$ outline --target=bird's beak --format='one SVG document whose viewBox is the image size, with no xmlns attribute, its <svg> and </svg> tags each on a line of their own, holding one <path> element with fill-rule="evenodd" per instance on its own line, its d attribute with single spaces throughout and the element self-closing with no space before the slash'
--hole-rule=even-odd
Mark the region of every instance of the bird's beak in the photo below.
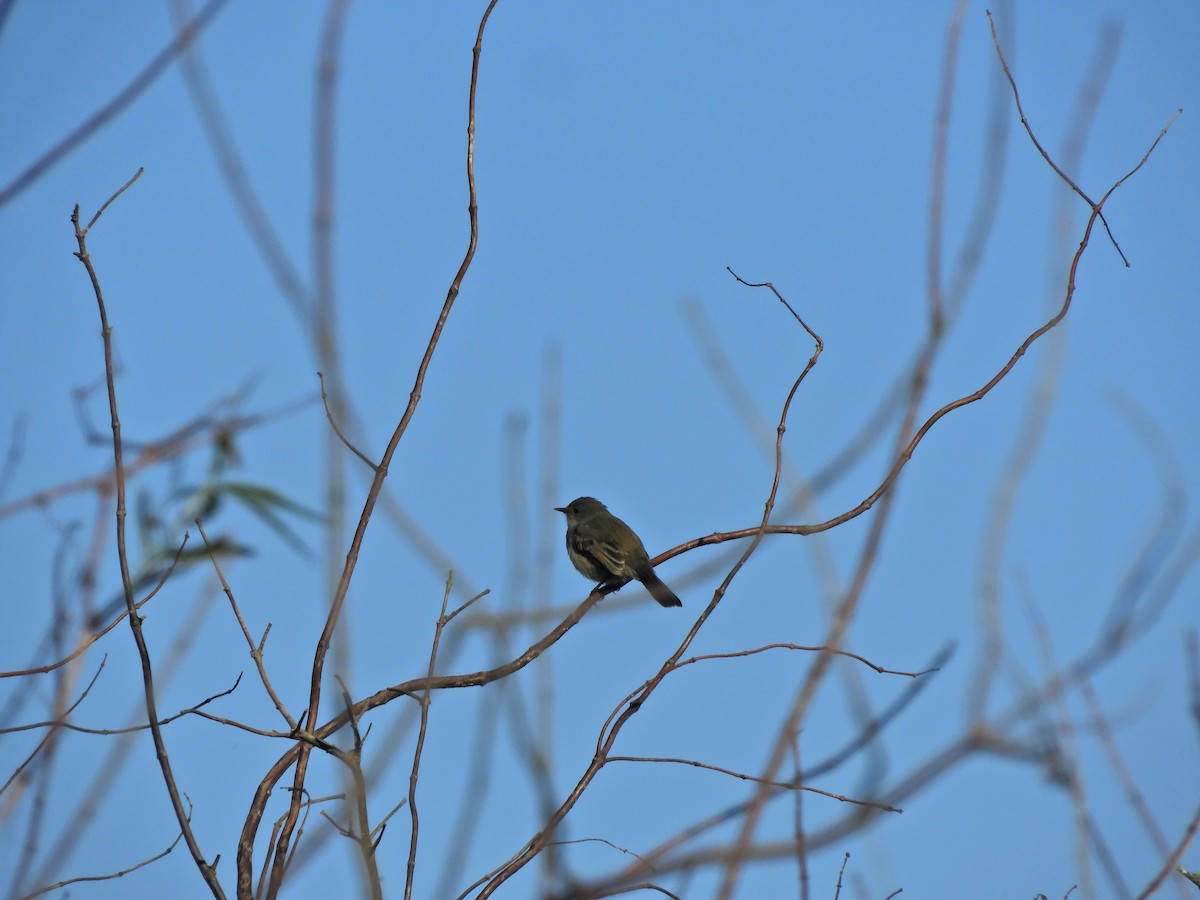
<svg viewBox="0 0 1200 900">
<path fill-rule="evenodd" d="M 567 509 L 563 508 L 555 508 L 555 511 L 558 511 L 565 514 Z"/>
</svg>

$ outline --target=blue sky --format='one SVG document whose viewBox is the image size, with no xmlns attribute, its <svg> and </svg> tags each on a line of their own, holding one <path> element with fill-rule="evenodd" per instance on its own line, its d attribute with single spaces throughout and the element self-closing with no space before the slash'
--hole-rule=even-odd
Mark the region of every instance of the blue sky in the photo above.
<svg viewBox="0 0 1200 900">
<path fill-rule="evenodd" d="M 588 587 L 566 563 L 556 505 L 594 494 L 637 529 L 653 554 L 702 535 L 756 525 L 771 481 L 772 459 L 714 373 L 691 325 L 700 310 L 769 433 L 812 344 L 773 297 L 732 280 L 772 281 L 826 344 L 794 402 L 784 443 L 790 471 L 809 478 L 844 447 L 907 368 L 925 337 L 934 124 L 951 4 L 525 4 L 501 0 L 485 34 L 477 118 L 478 246 L 387 486 L 452 563 L 460 591 L 491 588 L 479 611 L 578 602 Z M 1177 473 L 1181 506 L 1146 595 L 1183 573 L 1145 635 L 1093 681 L 1121 753 L 1172 846 L 1197 808 L 1197 723 L 1189 717 L 1186 636 L 1198 627 L 1194 556 L 1200 260 L 1196 50 L 1200 11 L 1193 3 L 1059 3 L 993 7 L 1031 127 L 1057 159 L 1106 24 L 1120 29 L 1115 59 L 1072 178 L 1095 198 L 1137 163 L 1177 108 L 1184 110 L 1149 161 L 1104 207 L 1128 268 L 1099 229 L 1082 261 L 1070 316 L 986 398 L 941 420 L 906 467 L 848 646 L 886 668 L 919 671 L 949 642 L 957 651 L 867 758 L 823 776 L 815 787 L 850 796 L 901 781 L 960 736 L 981 642 L 977 601 L 996 488 L 1034 398 L 1051 391 L 1050 419 L 1018 491 L 999 566 L 1007 656 L 992 710 L 1090 647 L 1164 508 L 1163 465 Z M 112 121 L 0 208 L 5 453 L 19 427 L 19 459 L 0 497 L 3 504 L 111 465 L 102 394 L 86 403 L 101 442 L 82 436 L 71 393 L 104 374 L 96 310 L 67 219 L 76 202 L 87 217 L 141 166 L 145 172 L 88 237 L 114 326 L 125 439 L 156 440 L 247 385 L 246 414 L 311 402 L 240 435 L 237 480 L 269 487 L 311 510 L 325 510 L 326 434 L 312 345 L 236 213 L 177 65 Z M 352 5 L 338 79 L 334 264 L 342 386 L 357 408 L 361 449 L 377 458 L 407 401 L 418 361 L 466 243 L 465 130 L 470 54 L 482 3 Z M 969 292 L 935 363 L 920 417 L 984 384 L 1057 303 L 1086 217 L 1031 146 L 1005 93 L 1003 171 L 982 169 L 997 62 L 983 5 L 964 13 L 948 146 L 943 272 L 953 272 L 983 178 L 998 185 L 994 224 Z M 1072 798 L 1030 762 L 979 752 L 900 804 L 906 810 L 809 856 L 814 896 L 831 896 L 844 851 L 861 896 L 1059 896 L 1091 874 L 1098 896 L 1120 895 L 1095 861 L 1081 868 Z M 255 189 L 299 277 L 312 284 L 314 62 L 324 7 L 234 2 L 203 33 L 202 57 Z M 17 2 L 0 32 L 0 189 L 123 87 L 171 37 L 169 6 Z M 662 611 L 632 586 L 601 607 L 512 683 L 528 702 L 552 683 L 553 794 L 564 797 L 587 763 L 606 715 L 677 647 L 728 567 L 710 568 L 729 547 L 697 549 L 660 566 L 685 608 Z M 677 671 L 623 732 L 614 753 L 687 758 L 758 773 L 812 656 L 780 651 Z M 822 640 L 828 591 L 848 583 L 875 510 L 818 537 L 768 539 L 735 583 L 686 655 Z M 109 500 L 77 493 L 0 518 L 8 626 L 0 634 L 0 669 L 37 661 L 52 596 L 78 611 L 77 572 L 101 523 L 97 604 L 119 590 Z M 354 648 L 342 671 L 357 696 L 423 673 L 446 574 L 380 515 L 367 535 L 342 629 Z M 207 527 L 256 550 L 225 570 L 254 633 L 272 623 L 267 665 L 290 706 L 300 708 L 328 597 L 319 524 L 288 520 L 311 552 L 302 554 L 244 508 L 226 505 Z M 163 711 L 182 709 L 246 676 L 218 714 L 278 728 L 224 601 L 202 566 L 172 581 L 146 612 L 156 665 L 181 667 L 159 693 Z M 602 837 L 637 854 L 748 794 L 746 783 L 688 767 L 626 763 L 608 766 L 566 822 L 567 838 Z M 178 774 L 196 806 L 197 835 L 228 886 L 249 793 L 284 745 L 188 718 L 165 731 Z M 494 687 L 435 696 L 422 772 L 422 852 L 415 896 L 435 897 L 481 709 L 511 703 Z M 116 795 L 54 878 L 111 871 L 162 849 L 175 829 L 146 739 L 112 778 Z M 1070 721 L 1089 810 L 1135 895 L 1162 861 L 1124 796 L 1084 704 L 1075 696 L 1037 726 Z M 513 853 L 539 827 L 533 791 L 508 730 L 499 731 L 490 793 L 454 893 Z M 878 713 L 909 681 L 841 665 L 824 685 L 799 740 L 802 760 L 821 761 L 854 735 L 853 690 Z M 106 669 L 72 720 L 95 728 L 121 725 L 141 694 L 132 640 L 124 624 L 93 648 L 77 678 Z M 69 734 L 57 751 L 42 843 L 48 847 L 113 739 Z M 778 514 L 781 522 L 818 522 L 858 505 L 887 471 L 891 432 L 801 513 Z M 203 886 L 183 850 L 124 879 L 74 889 L 82 896 L 154 897 L 166 883 L 199 897 Z M 202 482 L 209 455 L 198 452 L 131 485 L 174 517 L 171 490 Z M 354 876 L 348 848 L 326 841 L 291 896 L 315 895 Z M 746 871 L 736 897 L 795 895 L 796 868 L 787 858 Z M 599 877 L 628 860 L 608 845 L 585 842 L 563 852 L 577 878 Z M 482 631 L 462 625 L 448 673 L 486 667 L 498 652 Z M 381 846 L 389 896 L 402 885 L 409 821 L 401 811 Z M 376 789 L 372 812 L 379 817 L 406 793 L 411 735 Z M 661 882 L 682 896 L 713 896 L 720 873 L 704 866 L 686 880 L 671 868 Z M 11 870 L 28 822 L 28 804 L 1 824 L 0 871 Z M 775 801 L 758 832 L 764 843 L 791 835 L 794 806 Z M 560 365 L 561 434 L 546 436 L 544 381 Z M 346 453 L 348 520 L 356 519 L 366 491 L 365 467 Z M 802 809 L 813 831 L 845 816 L 845 806 L 809 795 Z M 0 743 L 5 778 L 32 746 L 28 733 Z M 48 699 L 51 682 L 7 679 L 0 691 Z M 377 742 L 403 710 L 391 703 L 373 719 Z M 338 791 L 338 771 L 322 763 L 313 791 Z M 508 885 L 512 897 L 536 891 L 533 869 Z M 731 838 L 724 829 L 684 848 L 696 851 Z M 193 640 L 187 654 L 168 649 L 182 628 Z M 1039 729 L 1027 722 L 1008 737 L 1030 741 Z M 7 726 L 45 715 L 35 703 Z M 1159 435 L 1152 451 L 1135 422 Z"/>
</svg>

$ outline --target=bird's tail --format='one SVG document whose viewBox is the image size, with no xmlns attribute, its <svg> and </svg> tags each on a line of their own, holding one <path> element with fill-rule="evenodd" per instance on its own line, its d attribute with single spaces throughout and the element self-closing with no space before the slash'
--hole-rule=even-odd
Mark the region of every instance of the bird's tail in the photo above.
<svg viewBox="0 0 1200 900">
<path fill-rule="evenodd" d="M 682 607 L 682 602 L 662 580 L 652 571 L 639 575 L 639 580 L 662 607 Z"/>
</svg>

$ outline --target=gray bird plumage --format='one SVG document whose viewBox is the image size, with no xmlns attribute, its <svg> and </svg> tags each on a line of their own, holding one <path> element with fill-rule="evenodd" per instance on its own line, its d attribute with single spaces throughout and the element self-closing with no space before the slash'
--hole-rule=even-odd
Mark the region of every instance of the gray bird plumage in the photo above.
<svg viewBox="0 0 1200 900">
<path fill-rule="evenodd" d="M 591 497 L 581 497 L 556 510 L 565 514 L 567 520 L 566 545 L 569 558 L 576 569 L 586 577 L 598 583 L 610 583 L 618 588 L 632 580 L 640 581 L 659 604 L 665 607 L 683 606 L 678 597 L 657 577 L 641 540 L 626 523 L 609 512 L 603 503 Z"/>
</svg>

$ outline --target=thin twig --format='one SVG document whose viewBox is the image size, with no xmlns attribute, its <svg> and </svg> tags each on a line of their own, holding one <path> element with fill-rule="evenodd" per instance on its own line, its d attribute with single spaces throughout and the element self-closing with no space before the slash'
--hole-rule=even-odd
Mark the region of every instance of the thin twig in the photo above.
<svg viewBox="0 0 1200 900">
<path fill-rule="evenodd" d="M 257 415 L 216 418 L 210 413 L 203 414 L 174 432 L 159 440 L 141 446 L 136 457 L 124 465 L 127 484 L 132 475 L 177 458 L 199 444 L 214 442 L 236 432 L 272 422 L 307 406 L 317 398 L 307 397 L 287 404 L 274 411 Z M 87 476 L 37 491 L 0 505 L 0 518 L 4 518 L 22 510 L 47 506 L 63 497 L 87 491 L 105 494 L 115 491 L 113 471 L 109 470 L 97 475 Z M 127 443 L 125 448 L 127 452 L 131 449 Z"/>
<path fill-rule="evenodd" d="M 607 762 L 637 762 L 672 763 L 710 770 L 742 780 L 777 788 L 787 791 L 799 791 L 810 792 L 851 804 L 877 809 L 884 812 L 901 813 L 902 809 L 873 801 L 855 799 L 844 795 L 792 782 L 770 781 L 748 774 L 692 759 L 668 757 L 607 756 Z"/>
<path fill-rule="evenodd" d="M 427 731 L 431 692 L 427 688 L 420 697 L 420 722 L 409 780 L 408 805 L 411 821 L 410 845 L 407 864 L 404 896 L 406 900 L 411 900 L 415 872 L 419 830 L 419 820 L 416 795 L 419 775 L 420 764 Z M 427 675 L 431 681 L 434 676 L 442 631 L 449 620 L 446 611 L 453 583 L 453 573 L 449 573 L 447 577 L 441 609 L 436 625 L 430 651 Z"/>
<path fill-rule="evenodd" d="M 47 727 L 56 728 L 65 726 L 65 717 L 76 708 L 90 692 L 91 688 L 96 682 L 107 661 L 107 654 L 101 662 L 92 678 L 73 704 L 66 710 L 64 714 L 52 722 L 21 726 L 9 727 L 0 730 L 0 734 L 4 734 L 39 727 Z M 4 784 L 0 786 L 0 797 L 4 794 L 13 783 L 17 781 L 30 763 L 35 759 L 52 736 L 48 734 L 40 741 L 27 756 L 14 770 Z M 23 871 L 23 866 L 18 868 Z"/>
<path fill-rule="evenodd" d="M 87 635 L 70 654 L 44 666 L 0 673 L 1 678 L 47 673 L 65 665 L 81 655 L 98 640 L 114 628 L 129 615 L 128 609 L 123 609 L 108 625 Z M 148 595 L 136 603 L 135 609 L 139 609 L 151 600 L 159 591 L 173 572 L 187 542 L 186 534 L 170 566 L 164 571 L 157 584 Z"/>
<path fill-rule="evenodd" d="M 740 658 L 772 650 L 779 649 L 826 653 L 843 656 L 856 660 L 881 674 L 889 674 L 917 678 L 938 671 L 937 667 L 915 672 L 887 669 L 855 653 L 825 645 L 808 646 L 780 642 L 740 651 L 699 655 L 679 661 L 675 668 L 681 668 L 703 660 Z"/>
<path fill-rule="evenodd" d="M 263 650 L 267 632 L 264 632 L 262 639 L 256 647 L 233 593 L 222 571 L 216 555 L 211 552 L 211 544 L 200 519 L 196 519 L 196 524 L 206 545 L 210 550 L 210 558 L 214 569 L 249 648 L 250 655 L 254 661 L 261 681 L 268 695 L 287 724 L 290 730 L 294 731 L 297 727 L 297 722 L 287 709 L 282 700 L 276 692 L 266 671 L 263 656 Z M 269 633 L 270 624 L 266 629 Z"/>
<path fill-rule="evenodd" d="M 26 900 L 76 883 L 104 881 L 120 878 L 164 858 L 172 852 L 184 836 L 182 830 L 167 848 L 161 852 L 147 859 L 121 870 L 103 875 L 93 876 L 81 876 L 60 881 L 38 889 L 24 896 L 21 900 Z"/>
<path fill-rule="evenodd" d="M 1090 712 L 1091 723 L 1109 760 L 1109 764 L 1126 794 L 1127 801 L 1142 823 L 1143 828 L 1158 853 L 1165 858 L 1170 852 L 1166 837 L 1149 807 L 1142 792 L 1138 787 L 1124 760 L 1118 747 L 1109 722 L 1093 686 L 1090 681 L 1084 680 L 1079 687 Z"/>
<path fill-rule="evenodd" d="M 338 757 L 350 770 L 354 787 L 352 801 L 355 809 L 357 821 L 356 826 L 339 830 L 356 842 L 364 871 L 364 877 L 369 888 L 372 900 L 382 900 L 383 892 L 373 838 L 373 830 L 370 825 L 367 802 L 367 788 L 361 764 L 364 739 L 358 726 L 358 718 L 351 715 L 350 719 L 353 741 L 351 750 L 339 753 Z M 353 705 L 350 693 L 341 677 L 337 676 L 345 709 L 349 711 Z M 326 817 L 332 819 L 322 811 Z"/>
<path fill-rule="evenodd" d="M 978 389 L 945 404 L 926 419 L 896 458 L 892 468 L 877 488 L 856 506 L 824 522 L 809 525 L 767 526 L 763 533 L 805 535 L 826 531 L 867 512 L 885 495 L 898 478 L 919 445 L 940 420 L 954 411 L 983 399 L 1008 375 L 1031 347 L 1063 320 L 1069 311 L 1074 296 L 1076 272 L 1083 255 L 1090 243 L 1090 237 L 1100 209 L 1112 194 L 1141 168 L 1183 110 L 1175 112 L 1138 163 L 1109 188 L 1089 217 L 1081 240 L 1070 265 L 1066 289 L 1062 303 L 1050 318 L 1026 337 L 994 375 Z M 720 532 L 686 542 L 660 555 L 660 559 L 667 559 L 700 546 L 707 546 L 731 540 L 753 537 L 760 532 L 757 526 L 726 532 Z"/>
<path fill-rule="evenodd" d="M 955 5 L 946 34 L 933 144 L 934 148 L 931 172 L 929 227 L 926 258 L 927 273 L 926 284 L 930 317 L 930 331 L 937 336 L 944 330 L 946 315 L 942 281 L 945 193 L 952 104 L 956 82 L 956 63 L 961 42 L 962 27 L 968 3 L 960 0 Z"/>
<path fill-rule="evenodd" d="M 1195 726 L 1200 732 L 1200 640 L 1195 628 L 1188 630 L 1186 637 L 1186 652 L 1191 715 Z"/>
<path fill-rule="evenodd" d="M 1003 607 L 999 574 L 1019 494 L 1047 431 L 1065 354 L 1065 333 L 1060 329 L 1053 334 L 1036 364 L 1023 415 L 1007 460 L 994 483 L 979 567 L 977 602 L 981 651 L 972 676 L 972 685 L 967 697 L 968 714 L 982 721 L 999 671 L 1004 646 Z M 1064 168 L 1077 168 L 1082 160 L 1088 132 L 1094 122 L 1104 87 L 1116 61 L 1117 36 L 1112 25 L 1104 29 L 1080 88 L 1062 150 Z M 1069 258 L 1074 224 L 1069 214 L 1074 196 L 1068 191 L 1058 191 L 1055 196 L 1056 214 L 1052 215 L 1053 235 L 1049 274 L 1052 292 L 1057 292 L 1061 276 L 1062 260 Z"/>
<path fill-rule="evenodd" d="M 127 107 L 151 85 L 162 73 L 199 35 L 209 24 L 227 0 L 210 0 L 201 10 L 113 99 L 78 126 L 0 190 L 0 207 L 31 186 L 47 170 Z"/>
<path fill-rule="evenodd" d="M 474 258 L 479 234 L 474 162 L 477 88 L 483 35 L 489 18 L 498 0 L 491 0 L 481 19 L 474 47 L 469 92 L 466 164 L 469 199 L 469 232 L 468 247 L 451 283 L 418 368 L 408 403 L 383 453 L 361 512 L 314 656 L 311 675 L 307 720 L 312 724 L 318 720 L 325 661 L 356 567 L 363 541 L 392 459 L 419 405 L 426 375 L 464 279 Z M 247 895 L 251 889 L 253 842 L 265 798 L 260 792 L 253 802 L 244 826 L 238 848 L 238 891 Z M 283 864 L 298 813 L 298 795 L 293 793 L 290 814 L 281 829 L 275 852 L 275 862 L 270 875 L 272 888 L 277 891 L 283 879 Z M 294 765 L 293 788 L 303 787 L 310 749 L 302 744 Z M 270 772 L 263 783 L 273 779 Z M 321 292 L 318 278 L 318 298 Z"/>
<path fill-rule="evenodd" d="M 447 615 L 447 624 L 451 621 L 458 615 L 463 612 L 479 600 L 487 596 L 491 593 L 491 588 L 483 590 L 471 597 Z"/>
<path fill-rule="evenodd" d="M 842 863 L 839 869 L 837 880 L 835 888 L 835 892 L 833 900 L 839 900 L 841 891 L 844 872 L 850 858 L 850 853 L 845 851 L 843 858 Z"/>
<path fill-rule="evenodd" d="M 142 619 L 138 614 L 126 548 L 125 526 L 126 522 L 124 457 L 113 370 L 112 332 L 99 280 L 91 261 L 86 242 L 87 230 L 80 226 L 80 211 L 77 203 L 71 217 L 79 250 L 74 254 L 85 267 L 92 285 L 101 322 L 109 406 L 113 437 L 113 449 L 116 477 L 116 504 L 117 550 L 128 620 L 141 663 L 145 706 L 157 758 L 171 804 L 192 858 L 215 897 L 224 898 L 224 893 L 216 876 L 215 865 L 207 862 L 191 829 L 190 813 L 186 810 L 177 787 L 158 720 L 152 668 L 149 652 L 142 629 Z M 136 174 L 101 209 L 105 208 L 137 179 Z M 93 217 L 88 228 L 95 224 L 98 217 Z"/>
<path fill-rule="evenodd" d="M 1161 867 L 1135 900 L 1142 900 L 1154 896 L 1165 880 L 1177 866 L 1180 859 L 1200 829 L 1200 807 L 1198 807 L 1175 848 L 1164 861 Z M 1191 880 L 1195 880 L 1185 872 L 1185 876 Z"/>
<path fill-rule="evenodd" d="M 151 729 L 149 724 L 141 724 L 118 728 L 90 728 L 65 721 L 65 716 L 56 719 L 0 729 L 0 733 L 19 732 L 44 728 L 61 728 L 79 733 L 106 736 L 111 735 L 135 733 Z M 231 695 L 240 684 L 240 673 L 231 687 L 208 697 L 192 707 L 181 710 L 177 713 L 163 718 L 157 723 L 161 728 L 186 715 L 198 714 L 203 707 L 223 697 Z M 249 728 L 249 726 L 239 726 L 258 734 L 269 736 L 287 736 L 278 732 L 273 733 Z M 92 687 L 91 683 L 71 709 L 73 710 Z M 230 720 L 218 719 L 224 723 Z M 98 670 L 92 684 L 99 674 Z M 1 795 L 4 787 L 0 787 Z"/>
<path fill-rule="evenodd" d="M 184 83 L 188 90 L 230 196 L 260 254 L 284 296 L 299 319 L 306 320 L 311 314 L 311 293 L 296 269 L 269 215 L 254 188 L 228 122 L 207 72 L 198 45 L 189 45 L 182 54 L 181 67 Z M 173 0 L 171 7 L 176 26 L 181 28 L 188 15 L 188 4 L 183 0 Z"/>
<path fill-rule="evenodd" d="M 624 705 L 619 715 L 611 716 L 600 730 L 595 754 L 575 786 L 538 833 L 533 837 L 505 863 L 487 877 L 487 881 L 476 900 L 488 898 L 506 881 L 540 853 L 556 829 L 603 767 L 608 753 L 625 723 L 637 712 L 675 666 L 719 604 L 729 586 L 760 544 L 772 511 L 780 483 L 782 466 L 782 445 L 789 409 L 799 387 L 816 363 L 823 348 L 823 341 L 801 318 L 770 282 L 749 284 L 730 270 L 735 279 L 749 287 L 767 287 L 814 340 L 816 347 L 792 386 L 783 404 L 778 424 L 773 479 L 757 534 L 714 592 L 712 599 L 693 624 L 681 643 L 656 674 L 636 692 L 636 697 Z"/>
<path fill-rule="evenodd" d="M 605 590 L 595 590 L 554 628 L 515 657 L 491 669 L 457 675 L 439 675 L 429 678 L 424 676 L 385 688 L 356 702 L 350 711 L 342 711 L 311 733 L 313 739 L 323 740 L 333 735 L 347 724 L 351 715 L 360 716 L 401 696 L 416 697 L 423 691 L 475 687 L 495 682 L 511 676 L 539 657 L 579 623 L 605 596 Z M 257 787 L 242 834 L 241 842 L 250 842 L 260 822 L 267 802 L 276 784 L 296 762 L 303 748 L 294 745 L 272 765 Z M 243 859 L 239 843 L 239 879 Z"/>
<path fill-rule="evenodd" d="M 353 453 L 373 471 L 377 471 L 378 467 L 347 438 L 339 426 L 330 405 L 323 372 L 318 372 L 321 389 L 321 396 L 328 422 L 345 447 Z"/>
</svg>

